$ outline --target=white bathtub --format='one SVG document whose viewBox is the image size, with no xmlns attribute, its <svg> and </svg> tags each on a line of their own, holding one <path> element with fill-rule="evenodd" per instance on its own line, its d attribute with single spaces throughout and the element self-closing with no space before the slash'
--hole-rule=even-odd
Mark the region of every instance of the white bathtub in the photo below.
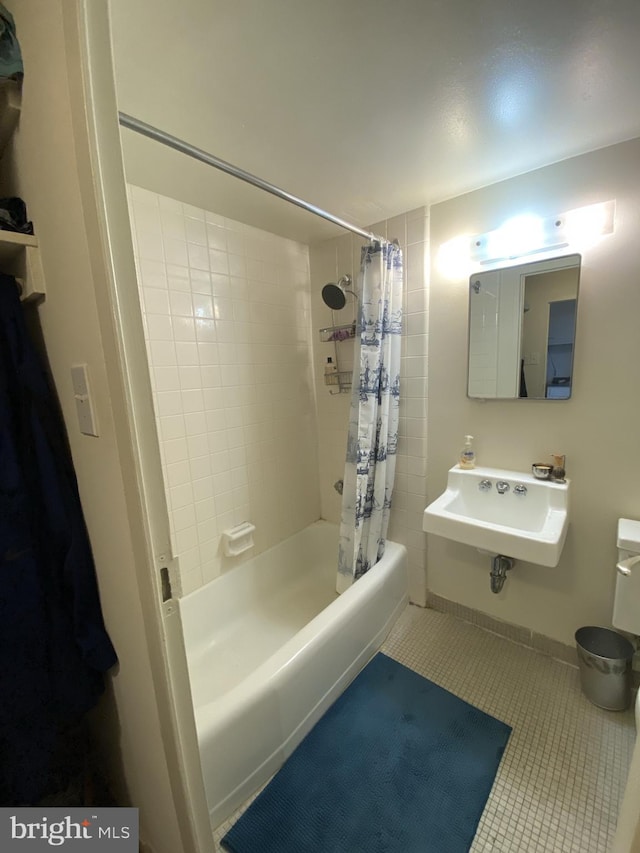
<svg viewBox="0 0 640 853">
<path fill-rule="evenodd" d="M 339 598 L 334 591 L 338 528 L 322 520 L 180 600 L 180 606 L 195 713 L 203 774 L 212 827 L 216 827 L 274 773 L 380 646 L 407 601 L 407 559 L 405 547 L 388 541 L 383 559 Z"/>
</svg>

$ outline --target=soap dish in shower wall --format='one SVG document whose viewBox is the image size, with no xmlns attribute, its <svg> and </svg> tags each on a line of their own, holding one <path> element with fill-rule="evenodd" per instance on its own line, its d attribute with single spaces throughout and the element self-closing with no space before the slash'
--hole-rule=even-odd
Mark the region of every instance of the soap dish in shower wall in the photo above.
<svg viewBox="0 0 640 853">
<path fill-rule="evenodd" d="M 223 553 L 227 556 L 237 556 L 254 547 L 253 534 L 256 529 L 254 525 L 249 522 L 245 522 L 223 531 L 222 536 Z"/>
</svg>

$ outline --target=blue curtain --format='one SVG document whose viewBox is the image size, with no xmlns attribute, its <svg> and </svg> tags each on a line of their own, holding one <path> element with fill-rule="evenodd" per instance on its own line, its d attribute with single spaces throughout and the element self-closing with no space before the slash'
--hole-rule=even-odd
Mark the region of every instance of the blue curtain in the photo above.
<svg viewBox="0 0 640 853">
<path fill-rule="evenodd" d="M 343 492 L 337 582 L 337 590 L 340 594 L 375 564 L 384 552 L 393 488 L 398 436 L 403 273 L 402 252 L 397 245 L 385 242 L 375 242 L 363 247 L 359 283 L 359 335 L 356 339 L 356 346 Z"/>
</svg>

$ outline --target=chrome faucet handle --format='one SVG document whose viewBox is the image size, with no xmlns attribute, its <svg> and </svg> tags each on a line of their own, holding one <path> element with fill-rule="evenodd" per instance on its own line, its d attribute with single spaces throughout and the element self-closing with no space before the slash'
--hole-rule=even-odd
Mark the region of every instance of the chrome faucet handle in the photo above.
<svg viewBox="0 0 640 853">
<path fill-rule="evenodd" d="M 526 496 L 527 492 L 527 487 L 523 484 L 516 484 L 514 487 L 513 491 L 515 495 L 520 496 Z"/>
<path fill-rule="evenodd" d="M 482 480 L 481 480 L 478 486 L 479 490 L 485 492 L 489 491 L 492 487 L 492 482 L 488 479 L 484 479 Z"/>
<path fill-rule="evenodd" d="M 496 484 L 496 488 L 499 494 L 503 494 L 509 491 L 510 487 L 509 483 L 505 481 L 498 481 Z"/>
</svg>

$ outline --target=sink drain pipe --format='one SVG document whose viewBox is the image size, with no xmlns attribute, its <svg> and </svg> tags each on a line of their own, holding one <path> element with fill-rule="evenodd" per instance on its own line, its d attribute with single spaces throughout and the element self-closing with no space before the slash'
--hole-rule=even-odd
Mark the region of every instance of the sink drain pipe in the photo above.
<svg viewBox="0 0 640 853">
<path fill-rule="evenodd" d="M 492 558 L 492 568 L 490 574 L 490 579 L 491 591 L 496 594 L 501 591 L 505 583 L 507 571 L 511 570 L 514 564 L 514 559 L 498 554 Z"/>
</svg>

